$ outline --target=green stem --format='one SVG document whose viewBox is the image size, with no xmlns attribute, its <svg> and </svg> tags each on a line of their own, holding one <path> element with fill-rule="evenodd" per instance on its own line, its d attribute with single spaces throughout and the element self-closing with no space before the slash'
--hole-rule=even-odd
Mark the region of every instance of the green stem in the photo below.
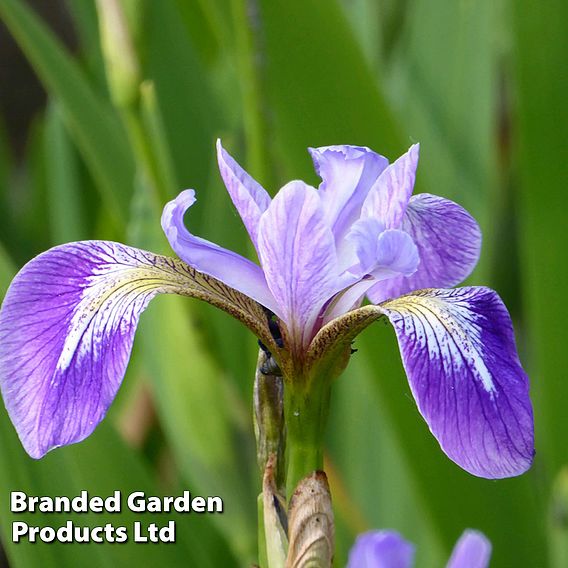
<svg viewBox="0 0 568 568">
<path fill-rule="evenodd" d="M 306 385 L 301 382 L 287 384 L 285 390 L 285 409 L 287 433 L 287 495 L 289 500 L 299 482 L 299 481 L 314 471 L 323 469 L 323 444 L 325 428 L 329 411 L 330 385 L 328 381 L 317 381 L 318 385 L 311 382 Z"/>
</svg>

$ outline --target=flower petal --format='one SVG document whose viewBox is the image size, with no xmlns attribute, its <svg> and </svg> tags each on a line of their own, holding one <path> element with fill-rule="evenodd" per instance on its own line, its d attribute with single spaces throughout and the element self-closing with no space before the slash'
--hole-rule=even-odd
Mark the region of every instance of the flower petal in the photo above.
<svg viewBox="0 0 568 568">
<path fill-rule="evenodd" d="M 176 293 L 205 299 L 231 313 L 251 327 L 263 341 L 271 341 L 262 307 L 177 260 L 158 256 L 116 243 L 101 241 L 86 241 L 56 247 L 31 260 L 15 277 L 5 297 L 0 315 L 0 386 L 7 410 L 25 448 L 32 457 L 40 458 L 52 448 L 80 441 L 88 436 L 103 418 L 123 379 L 139 317 L 151 299 L 158 293 Z"/>
<path fill-rule="evenodd" d="M 199 237 L 192 235 L 187 229 L 184 223 L 184 214 L 196 201 L 194 190 L 189 189 L 182 192 L 172 201 L 167 204 L 163 211 L 161 223 L 171 247 L 182 260 L 199 271 L 214 277 L 231 287 L 247 295 L 279 315 L 278 307 L 268 287 L 262 270 L 259 266 L 247 259 L 235 253 Z"/>
<path fill-rule="evenodd" d="M 403 231 L 394 229 L 389 229 L 379 235 L 377 247 L 376 266 L 372 273 L 373 277 L 377 279 L 389 278 L 391 275 L 400 273 L 406 276 L 412 275 L 416 271 L 420 261 L 417 248 L 409 234 Z"/>
<path fill-rule="evenodd" d="M 481 234 L 478 224 L 468 212 L 457 204 L 449 200 L 429 194 L 419 194 L 411 198 L 402 223 L 403 230 L 411 235 L 418 248 L 420 264 L 416 272 L 409 277 L 401 276 L 378 283 L 367 292 L 372 303 L 379 303 L 389 298 L 394 298 L 414 290 L 433 287 L 439 288 L 452 287 L 462 282 L 471 272 L 478 262 L 481 245 Z"/>
<path fill-rule="evenodd" d="M 379 308 L 393 324 L 410 386 L 420 411 L 446 454 L 469 473 L 485 478 L 502 478 L 521 474 L 530 467 L 534 453 L 534 426 L 528 379 L 518 359 L 510 316 L 498 295 L 492 290 L 482 287 L 467 287 L 453 290 L 424 290 L 382 304 Z"/>
<path fill-rule="evenodd" d="M 300 181 L 294 181 L 289 183 L 280 190 L 261 219 L 259 234 L 259 254 L 269 287 L 279 306 L 279 311 L 291 334 L 300 345 L 306 345 L 311 338 L 313 324 L 323 305 L 338 289 L 338 276 L 336 251 L 332 232 L 324 220 L 323 210 L 317 190 Z"/>
<path fill-rule="evenodd" d="M 388 165 L 387 159 L 365 147 L 343 145 L 314 148 L 309 149 L 317 173 L 323 180 L 319 188 L 320 196 L 324 210 L 326 220 L 332 228 L 336 240 L 338 244 L 354 222 L 359 216 L 362 204 L 369 190 L 382 172 Z"/>
<path fill-rule="evenodd" d="M 348 561 L 347 568 L 409 568 L 413 565 L 414 555 L 414 546 L 409 542 L 402 538 L 400 534 L 394 531 L 369 531 L 358 536 L 354 545 L 350 551 Z"/>
<path fill-rule="evenodd" d="M 262 186 L 247 173 L 228 153 L 222 146 L 221 141 L 217 139 L 217 153 L 219 169 L 224 182 L 232 201 L 240 215 L 254 245 L 258 249 L 257 245 L 258 225 L 262 214 L 268 207 L 271 201 L 271 197 Z"/>
<path fill-rule="evenodd" d="M 415 144 L 404 154 L 384 170 L 370 190 L 362 206 L 361 217 L 372 217 L 377 219 L 388 228 L 399 229 L 414 187 L 415 178 L 419 155 L 419 145 Z"/>
<path fill-rule="evenodd" d="M 412 275 L 416 270 L 420 261 L 417 248 L 412 239 L 405 231 L 391 229 L 381 232 L 381 225 L 376 219 L 368 218 L 357 221 L 354 225 L 346 240 L 352 241 L 352 246 L 355 250 L 359 262 L 350 268 L 344 280 L 348 287 L 333 300 L 326 310 L 324 321 L 326 323 L 348 311 L 359 306 L 368 290 L 375 285 L 376 280 L 391 279 L 400 275 Z M 353 285 L 347 279 L 349 275 L 353 275 L 355 281 L 361 279 Z M 339 261 L 344 262 L 346 254 Z"/>
<path fill-rule="evenodd" d="M 488 568 L 492 549 L 491 543 L 483 533 L 474 530 L 468 529 L 462 535 L 456 544 L 446 568 Z"/>
</svg>

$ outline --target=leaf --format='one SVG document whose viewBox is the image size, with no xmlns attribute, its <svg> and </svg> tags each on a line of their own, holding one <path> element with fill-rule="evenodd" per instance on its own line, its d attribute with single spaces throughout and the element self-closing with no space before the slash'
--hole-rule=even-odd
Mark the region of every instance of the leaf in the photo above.
<svg viewBox="0 0 568 568">
<path fill-rule="evenodd" d="M 214 159 L 213 153 L 215 133 L 218 128 L 222 111 L 217 105 L 209 84 L 209 77 L 205 74 L 174 2 L 150 2 L 148 8 L 146 38 L 148 49 L 147 75 L 155 83 L 156 95 L 159 102 L 168 146 L 171 150 L 176 179 L 181 181 L 183 187 L 192 187 L 203 190 L 207 185 Z M 171 196 L 178 194 L 180 187 L 169 188 Z"/>
<path fill-rule="evenodd" d="M 44 149 L 46 168 L 46 180 L 52 240 L 55 244 L 84 239 L 87 235 L 86 226 L 82 205 L 84 193 L 81 192 L 81 182 L 78 170 L 79 166 L 75 150 L 69 139 L 58 106 L 51 106 L 47 113 L 44 137 Z"/>
<path fill-rule="evenodd" d="M 103 201 L 115 222 L 125 219 L 133 178 L 133 163 L 124 133 L 111 108 L 96 94 L 85 80 L 75 61 L 67 54 L 53 35 L 25 4 L 16 0 L 0 0 L 0 15 L 26 55 L 34 67 L 48 92 L 59 100 L 62 113 L 98 184 Z"/>
<path fill-rule="evenodd" d="M 286 2 L 274 2 L 270 0 L 260 0 L 256 29 L 265 58 L 257 63 L 266 83 L 274 121 L 270 126 L 276 138 L 285 168 L 296 178 L 306 176 L 314 180 L 313 170 L 306 150 L 308 146 L 339 144 L 367 145 L 392 158 L 396 157 L 405 146 L 404 139 L 385 100 L 339 7 L 334 0 L 293 0 Z"/>
<path fill-rule="evenodd" d="M 539 459 L 549 478 L 553 477 L 562 465 L 567 463 L 566 440 L 568 436 L 568 423 L 565 404 L 568 399 L 568 383 L 564 378 L 568 370 L 568 353 L 565 347 L 565 288 L 568 277 L 568 266 L 562 259 L 566 257 L 565 190 L 568 179 L 565 165 L 568 152 L 568 143 L 565 133 L 568 126 L 568 109 L 564 101 L 568 83 L 568 77 L 558 71 L 568 56 L 568 39 L 562 24 L 568 16 L 568 5 L 560 1 L 549 2 L 541 7 L 523 0 L 514 4 L 514 28 L 517 48 L 516 61 L 516 89 L 518 100 L 519 135 L 516 159 L 520 174 L 520 226 L 523 287 L 526 307 L 526 342 L 528 351 L 532 358 L 533 393 L 537 403 L 537 421 L 540 425 L 537 447 L 540 451 Z"/>
<path fill-rule="evenodd" d="M 481 225 L 485 246 L 477 274 L 481 275 L 494 252 L 496 231 L 495 222 L 502 214 L 502 201 L 498 198 L 497 185 L 498 143 L 495 120 L 499 106 L 497 69 L 500 53 L 497 3 L 487 0 L 474 3 L 462 2 L 448 3 L 443 0 L 418 0 L 408 6 L 399 44 L 391 56 L 392 62 L 388 70 L 386 85 L 392 106 L 412 139 L 421 143 L 421 154 L 418 177 L 422 185 L 432 189 L 432 193 L 455 200 L 471 212 Z"/>
<path fill-rule="evenodd" d="M 332 508 L 330 491 L 326 475 L 323 471 L 316 471 L 300 481 L 290 500 L 288 514 L 288 524 L 289 544 L 286 568 L 307 568 L 311 566 L 320 566 L 324 568 L 332 567 L 335 546 L 334 539 L 334 517 Z"/>
</svg>

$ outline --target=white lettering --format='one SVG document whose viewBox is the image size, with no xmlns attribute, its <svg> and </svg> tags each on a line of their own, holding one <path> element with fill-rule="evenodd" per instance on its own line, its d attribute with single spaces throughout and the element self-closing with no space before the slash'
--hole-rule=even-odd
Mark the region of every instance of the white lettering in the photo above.
<svg viewBox="0 0 568 568">
<path fill-rule="evenodd" d="M 145 495 L 144 492 L 134 492 L 129 495 L 127 502 L 129 509 L 134 512 L 145 512 L 145 504 L 144 499 Z"/>
<path fill-rule="evenodd" d="M 142 535 L 141 527 L 141 523 L 137 521 L 137 522 L 134 523 L 134 542 L 147 542 L 148 538 L 147 537 Z"/>
<path fill-rule="evenodd" d="M 207 497 L 207 512 L 211 513 L 214 512 L 223 513 L 223 502 L 221 498 L 217 496 Z"/>
<path fill-rule="evenodd" d="M 202 497 L 194 497 L 192 501 L 192 507 L 193 511 L 200 513 L 201 513 L 205 511 L 205 499 Z"/>
<path fill-rule="evenodd" d="M 15 544 L 20 541 L 20 537 L 24 535 L 28 532 L 28 525 L 24 522 L 12 522 L 12 540 Z"/>
<path fill-rule="evenodd" d="M 11 512 L 15 513 L 19 512 L 23 512 L 27 510 L 27 497 L 26 493 L 19 491 L 12 491 L 10 497 L 10 508 Z"/>
</svg>

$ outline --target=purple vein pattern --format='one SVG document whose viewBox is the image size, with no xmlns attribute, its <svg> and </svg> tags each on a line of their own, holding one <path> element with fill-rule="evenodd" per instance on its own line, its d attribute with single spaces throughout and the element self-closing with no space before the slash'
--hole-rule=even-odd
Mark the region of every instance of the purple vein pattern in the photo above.
<svg viewBox="0 0 568 568">
<path fill-rule="evenodd" d="M 90 434 L 103 417 L 114 398 L 124 375 L 140 313 L 157 293 L 173 291 L 167 273 L 158 267 L 152 255 L 117 243 L 93 241 L 64 245 L 48 251 L 32 260 L 22 269 L 10 288 L 5 299 L 0 320 L 0 373 L 3 398 L 12 421 L 16 424 L 21 441 L 30 455 L 38 459 L 50 449 L 81 440 Z"/>
<path fill-rule="evenodd" d="M 414 397 L 422 414 L 447 455 L 468 471 L 478 476 L 497 478 L 510 476 L 529 467 L 533 457 L 533 415 L 528 393 L 529 385 L 516 353 L 513 330 L 505 307 L 495 292 L 484 287 L 466 287 L 450 290 L 430 290 L 385 303 L 382 308 L 395 328 L 404 365 Z"/>
</svg>

